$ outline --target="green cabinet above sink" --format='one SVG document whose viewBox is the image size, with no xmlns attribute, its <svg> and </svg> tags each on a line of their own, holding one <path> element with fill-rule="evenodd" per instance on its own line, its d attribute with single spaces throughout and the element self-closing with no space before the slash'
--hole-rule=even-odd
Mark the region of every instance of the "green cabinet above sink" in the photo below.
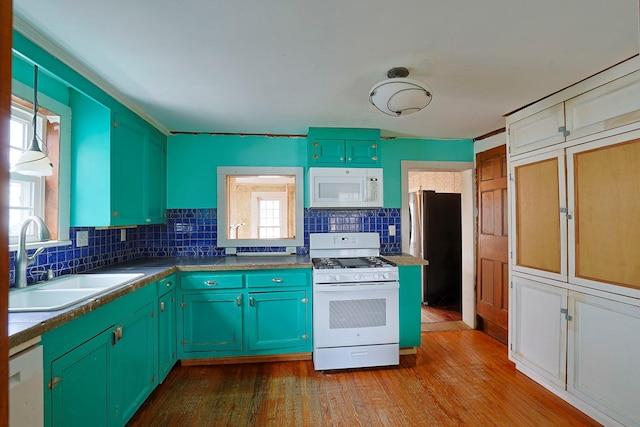
<svg viewBox="0 0 640 427">
<path fill-rule="evenodd" d="M 122 226 L 163 223 L 166 204 L 166 137 L 139 119 L 115 112 L 81 93 L 71 90 L 70 101 L 73 112 L 71 162 L 71 226 Z"/>
</svg>

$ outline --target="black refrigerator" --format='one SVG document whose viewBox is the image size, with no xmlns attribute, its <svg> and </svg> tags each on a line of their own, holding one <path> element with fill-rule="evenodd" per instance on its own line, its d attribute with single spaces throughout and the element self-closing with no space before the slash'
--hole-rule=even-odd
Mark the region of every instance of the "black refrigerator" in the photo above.
<svg viewBox="0 0 640 427">
<path fill-rule="evenodd" d="M 418 191 L 409 195 L 409 207 L 411 220 L 410 235 L 410 253 L 414 256 L 428 260 L 430 265 L 423 267 L 423 304 L 436 307 L 442 307 L 450 310 L 461 311 L 462 275 L 461 195 L 456 193 L 437 193 L 433 191 Z"/>
</svg>

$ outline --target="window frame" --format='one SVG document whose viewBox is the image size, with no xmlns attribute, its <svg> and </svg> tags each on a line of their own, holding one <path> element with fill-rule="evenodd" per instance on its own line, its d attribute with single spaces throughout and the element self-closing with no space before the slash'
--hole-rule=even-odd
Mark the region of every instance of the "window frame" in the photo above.
<svg viewBox="0 0 640 427">
<path fill-rule="evenodd" d="M 26 249 L 32 249 L 46 247 L 70 246 L 71 242 L 69 238 L 70 210 L 70 187 L 71 135 L 71 111 L 70 107 L 40 92 L 38 92 L 38 105 L 60 117 L 60 126 L 58 178 L 58 221 L 57 240 L 27 242 Z M 31 103 L 33 103 L 33 88 L 12 78 L 12 95 Z M 18 250 L 17 243 L 9 245 L 9 252 Z"/>
</svg>

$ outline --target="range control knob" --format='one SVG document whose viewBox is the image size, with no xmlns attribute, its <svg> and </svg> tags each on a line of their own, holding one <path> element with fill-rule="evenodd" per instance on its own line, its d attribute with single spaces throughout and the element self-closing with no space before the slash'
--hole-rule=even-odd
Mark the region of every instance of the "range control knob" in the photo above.
<svg viewBox="0 0 640 427">
<path fill-rule="evenodd" d="M 340 277 L 340 276 L 336 274 L 337 275 L 330 276 L 330 279 L 328 280 L 336 282 L 339 281 Z"/>
<path fill-rule="evenodd" d="M 373 279 L 375 280 L 379 280 L 380 278 L 379 274 L 375 273 L 373 275 Z"/>
<path fill-rule="evenodd" d="M 390 275 L 389 273 L 384 273 L 383 276 L 384 279 L 389 279 Z"/>
<path fill-rule="evenodd" d="M 359 274 L 355 274 L 354 277 L 355 280 L 360 280 L 361 276 Z"/>
</svg>

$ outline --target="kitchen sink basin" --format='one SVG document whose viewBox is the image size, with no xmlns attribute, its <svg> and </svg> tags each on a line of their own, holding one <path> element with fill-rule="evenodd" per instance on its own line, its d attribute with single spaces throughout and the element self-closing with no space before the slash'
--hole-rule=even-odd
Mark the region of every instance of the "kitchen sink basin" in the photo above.
<svg viewBox="0 0 640 427">
<path fill-rule="evenodd" d="M 66 275 L 41 284 L 30 286 L 26 288 L 14 290 L 9 293 L 9 312 L 23 312 L 52 311 L 59 310 L 89 299 L 94 298 L 113 289 L 128 283 L 143 276 L 140 272 L 139 274 L 92 274 Z"/>
</svg>

